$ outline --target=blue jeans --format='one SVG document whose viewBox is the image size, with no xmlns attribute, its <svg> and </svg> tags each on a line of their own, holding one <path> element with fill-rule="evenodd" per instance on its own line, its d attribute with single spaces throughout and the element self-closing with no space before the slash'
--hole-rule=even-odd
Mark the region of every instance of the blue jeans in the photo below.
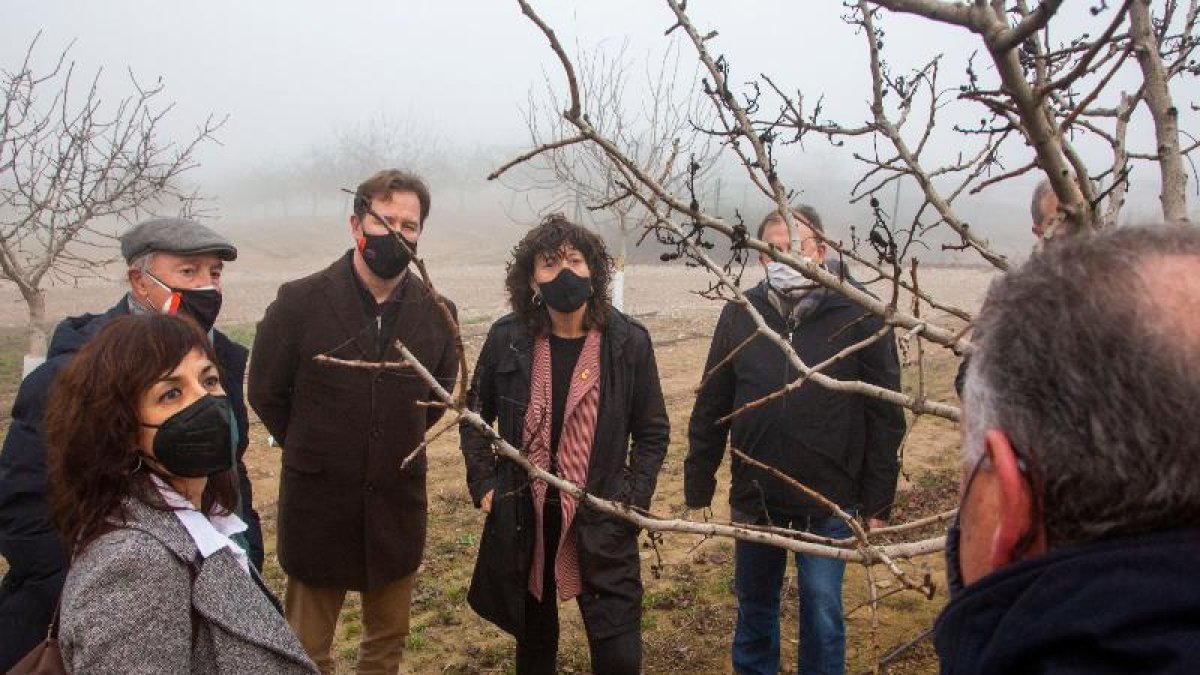
<svg viewBox="0 0 1200 675">
<path fill-rule="evenodd" d="M 735 567 L 734 590 L 739 605 L 732 650 L 733 670 L 740 675 L 774 675 L 779 672 L 780 648 L 780 595 L 787 563 L 787 551 L 775 547 L 738 540 L 735 544 Z M 843 675 L 845 668 L 845 629 L 843 617 L 842 588 L 845 565 L 843 561 L 796 553 L 800 615 L 798 672 L 802 675 Z M 835 517 L 806 519 L 774 520 L 772 524 L 810 532 L 816 535 L 840 539 L 851 536 L 851 530 L 845 522 Z"/>
</svg>

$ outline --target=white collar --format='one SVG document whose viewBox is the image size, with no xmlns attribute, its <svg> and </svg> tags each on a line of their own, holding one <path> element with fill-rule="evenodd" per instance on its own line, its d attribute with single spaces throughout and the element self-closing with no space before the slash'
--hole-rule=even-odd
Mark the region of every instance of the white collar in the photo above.
<svg viewBox="0 0 1200 675">
<path fill-rule="evenodd" d="M 157 475 L 151 474 L 151 478 L 166 504 L 170 507 L 195 544 L 201 556 L 206 559 L 221 548 L 229 548 L 242 568 L 249 574 L 249 561 L 247 553 L 230 536 L 247 531 L 247 525 L 234 513 L 207 516 L 196 510 L 191 502 L 186 499 Z"/>
</svg>

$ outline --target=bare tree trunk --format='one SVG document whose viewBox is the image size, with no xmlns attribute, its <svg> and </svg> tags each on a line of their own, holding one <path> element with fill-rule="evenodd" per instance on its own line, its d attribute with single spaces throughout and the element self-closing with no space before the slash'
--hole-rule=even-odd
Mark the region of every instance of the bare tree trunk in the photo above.
<svg viewBox="0 0 1200 675">
<path fill-rule="evenodd" d="M 611 288 L 611 301 L 614 308 L 620 311 L 624 311 L 624 285 L 627 245 L 627 233 L 624 223 L 619 226 L 619 252 L 615 262 L 615 268 Z"/>
<path fill-rule="evenodd" d="M 1172 100 L 1168 84 L 1169 76 L 1162 60 L 1154 32 L 1148 0 L 1136 0 L 1130 4 L 1129 13 L 1136 57 L 1144 76 L 1145 101 L 1151 113 L 1155 128 L 1157 157 L 1161 175 L 1162 189 L 1160 196 L 1164 218 L 1169 222 L 1184 224 L 1188 222 L 1186 200 L 1186 175 L 1179 143 L 1178 111 Z"/>
<path fill-rule="evenodd" d="M 29 319 L 27 331 L 28 341 L 28 348 L 23 361 L 22 378 L 28 375 L 32 370 L 45 361 L 47 349 L 47 339 L 45 319 L 45 294 L 41 289 L 21 287 L 20 290 L 27 304 Z"/>
</svg>

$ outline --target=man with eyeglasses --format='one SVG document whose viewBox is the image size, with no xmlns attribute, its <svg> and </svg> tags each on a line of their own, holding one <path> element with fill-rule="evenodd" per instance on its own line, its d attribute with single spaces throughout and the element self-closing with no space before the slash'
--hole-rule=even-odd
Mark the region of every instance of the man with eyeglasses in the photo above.
<svg viewBox="0 0 1200 675">
<path fill-rule="evenodd" d="M 781 348 L 764 335 L 755 336 L 757 325 L 743 306 L 733 302 L 726 305 L 717 323 L 689 426 L 689 451 L 685 461 L 685 498 L 689 508 L 709 507 L 715 490 L 715 474 L 725 454 L 727 440 L 738 450 L 814 490 L 878 528 L 886 521 L 895 491 L 898 472 L 897 452 L 906 426 L 901 408 L 871 397 L 831 390 L 811 381 L 768 401 L 800 376 Z M 835 290 L 818 285 L 787 265 L 760 254 L 767 278 L 745 294 L 771 330 L 787 341 L 804 363 L 837 380 L 860 381 L 895 390 L 900 387 L 900 367 L 892 333 L 882 322 Z M 731 656 L 736 673 L 778 673 L 780 657 L 780 596 L 787 565 L 785 550 L 738 540 L 735 545 L 734 591 L 739 605 Z M 845 664 L 845 632 L 842 604 L 843 561 L 796 554 L 800 618 L 798 673 L 843 673 Z M 775 475 L 733 457 L 730 497 L 731 518 L 737 522 L 793 528 L 836 539 L 852 536 L 848 525 L 819 503 Z M 793 209 L 801 245 L 795 253 L 838 273 L 841 263 L 828 257 L 820 217 L 810 206 Z M 792 249 L 787 224 L 777 211 L 762 220 L 756 237 L 782 252 Z M 837 358 L 832 358 L 856 344 L 862 347 Z"/>
<path fill-rule="evenodd" d="M 972 357 L 965 386 L 962 453 L 963 487 L 958 520 L 949 533 L 946 551 L 950 601 L 936 623 L 935 642 L 943 673 L 1200 673 L 1200 590 L 1195 567 L 1200 556 L 1200 442 L 1194 419 L 1200 406 L 1200 233 L 1192 228 L 1163 226 L 1114 229 L 1095 236 L 1069 238 L 1034 255 L 1022 268 L 995 280 L 974 325 Z"/>
<path fill-rule="evenodd" d="M 363 633 L 356 663 L 358 673 L 396 673 L 408 635 L 411 594 L 424 550 L 427 520 L 426 457 L 419 449 L 427 431 L 443 414 L 443 408 L 420 405 L 432 398 L 431 388 L 408 368 L 399 367 L 398 340 L 450 390 L 458 369 L 453 304 L 443 312 L 435 295 L 409 266 L 430 210 L 430 193 L 421 178 L 399 170 L 384 170 L 358 185 L 349 222 L 354 247 L 325 270 L 282 286 L 258 327 L 250 365 L 249 400 L 268 430 L 283 448 L 279 503 L 278 556 L 288 577 L 284 603 L 285 615 L 309 655 L 325 674 L 335 670 L 331 649 L 336 624 L 348 590 L 361 593 Z M 316 361 L 322 355 L 363 363 L 392 365 L 352 367 Z"/>
</svg>

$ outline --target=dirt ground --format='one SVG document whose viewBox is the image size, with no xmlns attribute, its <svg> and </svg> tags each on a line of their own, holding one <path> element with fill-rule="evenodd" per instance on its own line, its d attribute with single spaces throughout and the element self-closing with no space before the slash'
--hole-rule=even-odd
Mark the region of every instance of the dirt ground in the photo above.
<svg viewBox="0 0 1200 675">
<path fill-rule="evenodd" d="M 448 433 L 429 448 L 429 537 L 414 601 L 405 670 L 416 673 L 504 673 L 513 671 L 513 640 L 475 615 L 464 601 L 484 519 L 470 504 L 456 434 Z M 679 535 L 662 536 L 653 543 L 643 534 L 643 575 L 646 591 L 643 622 L 645 671 L 649 673 L 727 673 L 735 608 L 731 592 L 732 542 Z M 682 474 L 687 421 L 719 306 L 695 293 L 708 287 L 707 278 L 697 270 L 667 265 L 630 267 L 627 276 L 627 310 L 644 321 L 653 335 L 673 432 L 652 510 L 663 515 L 683 513 Z M 939 589 L 932 599 L 898 589 L 881 569 L 872 570 L 879 594 L 886 596 L 876 617 L 861 605 L 868 596 L 866 575 L 860 566 L 849 565 L 846 588 L 849 672 L 863 672 L 879 657 L 922 636 L 945 601 L 940 553 L 904 563 L 917 576 L 929 574 Z M 958 434 L 952 424 L 922 417 L 911 430 L 903 450 L 903 472 L 893 522 L 907 521 L 952 506 L 956 495 Z M 253 326 L 281 282 L 315 271 L 337 255 L 325 259 L 239 260 L 225 277 L 225 303 L 219 326 L 247 344 L 253 337 Z M 454 265 L 445 260 L 432 260 L 429 267 L 440 290 L 457 303 L 471 363 L 490 322 L 505 311 L 502 264 Z M 284 578 L 273 552 L 280 461 L 278 448 L 268 447 L 264 428 L 253 419 L 247 460 L 268 539 L 267 580 L 280 591 Z M 5 288 L 0 297 L 0 407 L 5 428 L 19 376 L 24 310 L 14 292 Z M 943 302 L 974 310 L 987 286 L 988 273 L 968 268 L 926 268 L 922 284 Z M 78 288 L 50 290 L 47 309 L 51 316 L 106 309 L 123 292 L 116 283 L 97 283 Z M 587 648 L 577 608 L 564 605 L 560 669 L 569 673 L 588 672 Z M 943 349 L 929 349 L 924 376 L 929 396 L 955 402 L 950 384 L 957 361 Z M 335 648 L 344 671 L 352 670 L 361 628 L 358 602 L 352 595 L 340 621 Z M 888 673 L 936 673 L 936 663 L 927 639 L 890 662 Z M 796 655 L 796 615 L 794 574 L 790 574 L 784 607 L 784 670 L 794 671 Z M 727 463 L 714 504 L 714 518 L 726 518 Z M 906 372 L 906 389 L 916 385 L 914 367 Z M 936 536 L 936 527 L 909 538 Z M 758 280 L 750 271 L 747 284 Z"/>
</svg>

